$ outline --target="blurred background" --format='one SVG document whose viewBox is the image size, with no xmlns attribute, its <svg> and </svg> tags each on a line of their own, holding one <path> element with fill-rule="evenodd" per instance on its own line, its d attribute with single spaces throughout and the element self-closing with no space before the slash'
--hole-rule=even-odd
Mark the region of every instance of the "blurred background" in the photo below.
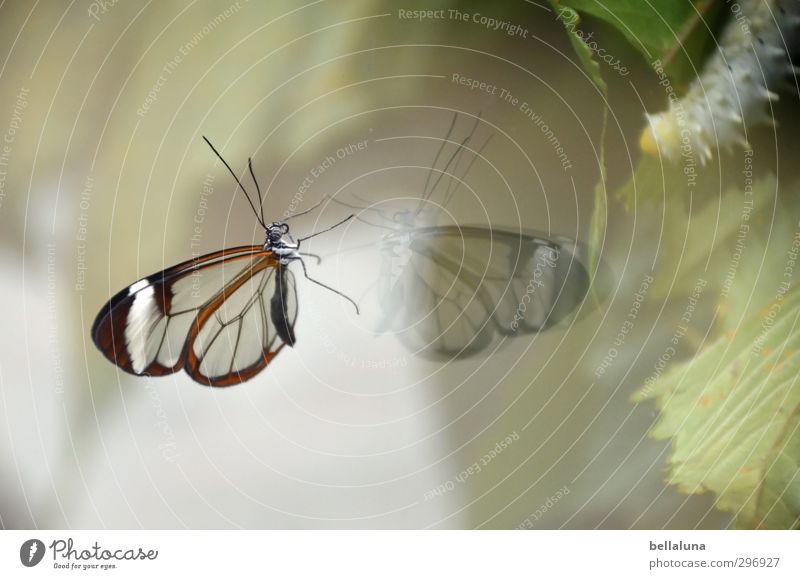
<svg viewBox="0 0 800 579">
<path fill-rule="evenodd" d="M 99 354 L 88 335 L 95 315 L 111 295 L 144 276 L 203 253 L 263 241 L 264 234 L 233 180 L 201 138 L 207 136 L 238 172 L 250 156 L 265 197 L 265 218 L 279 220 L 290 210 L 306 210 L 329 195 L 356 205 L 405 206 L 395 200 L 421 196 L 429 168 L 456 112 L 460 116 L 453 139 L 462 140 L 479 114 L 476 140 L 490 139 L 443 222 L 525 230 L 587 242 L 598 177 L 603 96 L 581 68 L 561 23 L 545 3 L 428 2 L 422 7 L 375 0 L 336 2 L 95 1 L 55 7 L 18 2 L 0 6 L 0 131 L 4 135 L 0 197 L 0 297 L 4 320 L 0 346 L 0 521 L 4 528 L 713 528 L 728 526 L 730 517 L 715 510 L 710 494 L 684 495 L 663 482 L 668 443 L 647 438 L 657 415 L 653 404 L 632 404 L 630 394 L 651 374 L 686 304 L 645 303 L 613 364 L 597 374 L 630 309 L 645 299 L 660 213 L 627 213 L 612 204 L 602 255 L 610 276 L 609 296 L 600 304 L 582 303 L 572 320 L 545 332 L 508 339 L 469 359 L 441 361 L 414 355 L 391 332 L 375 333 L 375 311 L 357 316 L 346 301 L 299 278 L 298 341 L 252 381 L 227 389 L 203 388 L 181 373 L 155 379 L 125 375 Z M 323 263 L 308 262 L 310 274 L 356 299 L 372 296 L 381 265 L 381 230 L 355 220 L 308 243 Z M 615 45 L 630 75 L 608 78 L 616 95 L 608 129 L 609 179 L 618 185 L 632 174 L 646 107 L 663 105 L 663 94 L 646 62 Z M 352 210 L 333 202 L 291 222 L 296 236 L 318 231 L 346 217 Z"/>
</svg>

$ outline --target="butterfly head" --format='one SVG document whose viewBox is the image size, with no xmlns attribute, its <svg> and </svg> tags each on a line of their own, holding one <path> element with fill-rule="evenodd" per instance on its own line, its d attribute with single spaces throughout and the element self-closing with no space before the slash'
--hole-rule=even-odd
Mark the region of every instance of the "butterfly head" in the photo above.
<svg viewBox="0 0 800 579">
<path fill-rule="evenodd" d="M 283 236 L 289 233 L 289 224 L 278 222 L 274 222 L 267 226 L 266 231 L 265 247 L 272 247 L 281 244 Z"/>
<path fill-rule="evenodd" d="M 404 228 L 411 228 L 415 226 L 417 217 L 414 211 L 407 209 L 403 209 L 395 212 L 392 216 L 392 220 L 397 224 Z"/>
</svg>

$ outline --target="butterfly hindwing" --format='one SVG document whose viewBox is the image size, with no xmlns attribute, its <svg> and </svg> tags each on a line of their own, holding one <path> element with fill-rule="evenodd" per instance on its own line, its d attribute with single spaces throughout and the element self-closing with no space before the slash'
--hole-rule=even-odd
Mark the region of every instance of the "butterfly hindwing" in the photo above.
<svg viewBox="0 0 800 579">
<path fill-rule="evenodd" d="M 284 266 L 272 267 L 270 262 L 262 260 L 253 264 L 251 270 L 228 285 L 225 291 L 201 309 L 192 323 L 184 354 L 186 371 L 194 380 L 208 385 L 225 386 L 245 381 L 264 369 L 285 344 L 294 344 L 294 325 L 297 314 L 297 305 L 294 275 Z"/>
</svg>

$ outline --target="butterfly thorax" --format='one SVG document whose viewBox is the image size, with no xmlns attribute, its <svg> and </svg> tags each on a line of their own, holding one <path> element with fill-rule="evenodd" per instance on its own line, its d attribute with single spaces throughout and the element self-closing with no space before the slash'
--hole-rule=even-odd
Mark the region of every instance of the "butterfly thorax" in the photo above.
<svg viewBox="0 0 800 579">
<path fill-rule="evenodd" d="M 391 219 L 394 223 L 394 230 L 384 235 L 381 241 L 381 249 L 387 251 L 391 254 L 398 254 L 408 252 L 413 239 L 413 235 L 414 231 L 427 227 L 436 225 L 436 221 L 435 216 L 424 210 L 419 213 L 409 209 L 397 210 L 393 215 Z"/>
<path fill-rule="evenodd" d="M 282 265 L 287 265 L 293 260 L 300 258 L 298 251 L 299 245 L 292 237 L 289 233 L 289 227 L 287 223 L 274 222 L 266 228 L 265 235 L 264 250 L 269 251 L 275 256 Z"/>
</svg>

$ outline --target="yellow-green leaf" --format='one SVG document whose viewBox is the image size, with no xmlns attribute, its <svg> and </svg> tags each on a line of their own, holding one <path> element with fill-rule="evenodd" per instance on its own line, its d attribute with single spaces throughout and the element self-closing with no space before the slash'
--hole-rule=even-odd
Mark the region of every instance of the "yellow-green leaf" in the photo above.
<svg viewBox="0 0 800 579">
<path fill-rule="evenodd" d="M 717 508 L 735 513 L 739 526 L 792 528 L 800 515 L 800 485 L 798 481 L 797 425 L 800 400 L 800 291 L 793 290 L 749 319 L 736 334 L 726 334 L 690 360 L 675 365 L 665 374 L 642 387 L 634 396 L 635 402 L 654 398 L 661 412 L 658 422 L 651 433 L 656 439 L 672 438 L 672 449 L 668 462 L 668 481 L 687 493 L 699 493 L 709 490 L 717 494 Z M 770 315 L 777 307 L 780 315 Z"/>
</svg>

